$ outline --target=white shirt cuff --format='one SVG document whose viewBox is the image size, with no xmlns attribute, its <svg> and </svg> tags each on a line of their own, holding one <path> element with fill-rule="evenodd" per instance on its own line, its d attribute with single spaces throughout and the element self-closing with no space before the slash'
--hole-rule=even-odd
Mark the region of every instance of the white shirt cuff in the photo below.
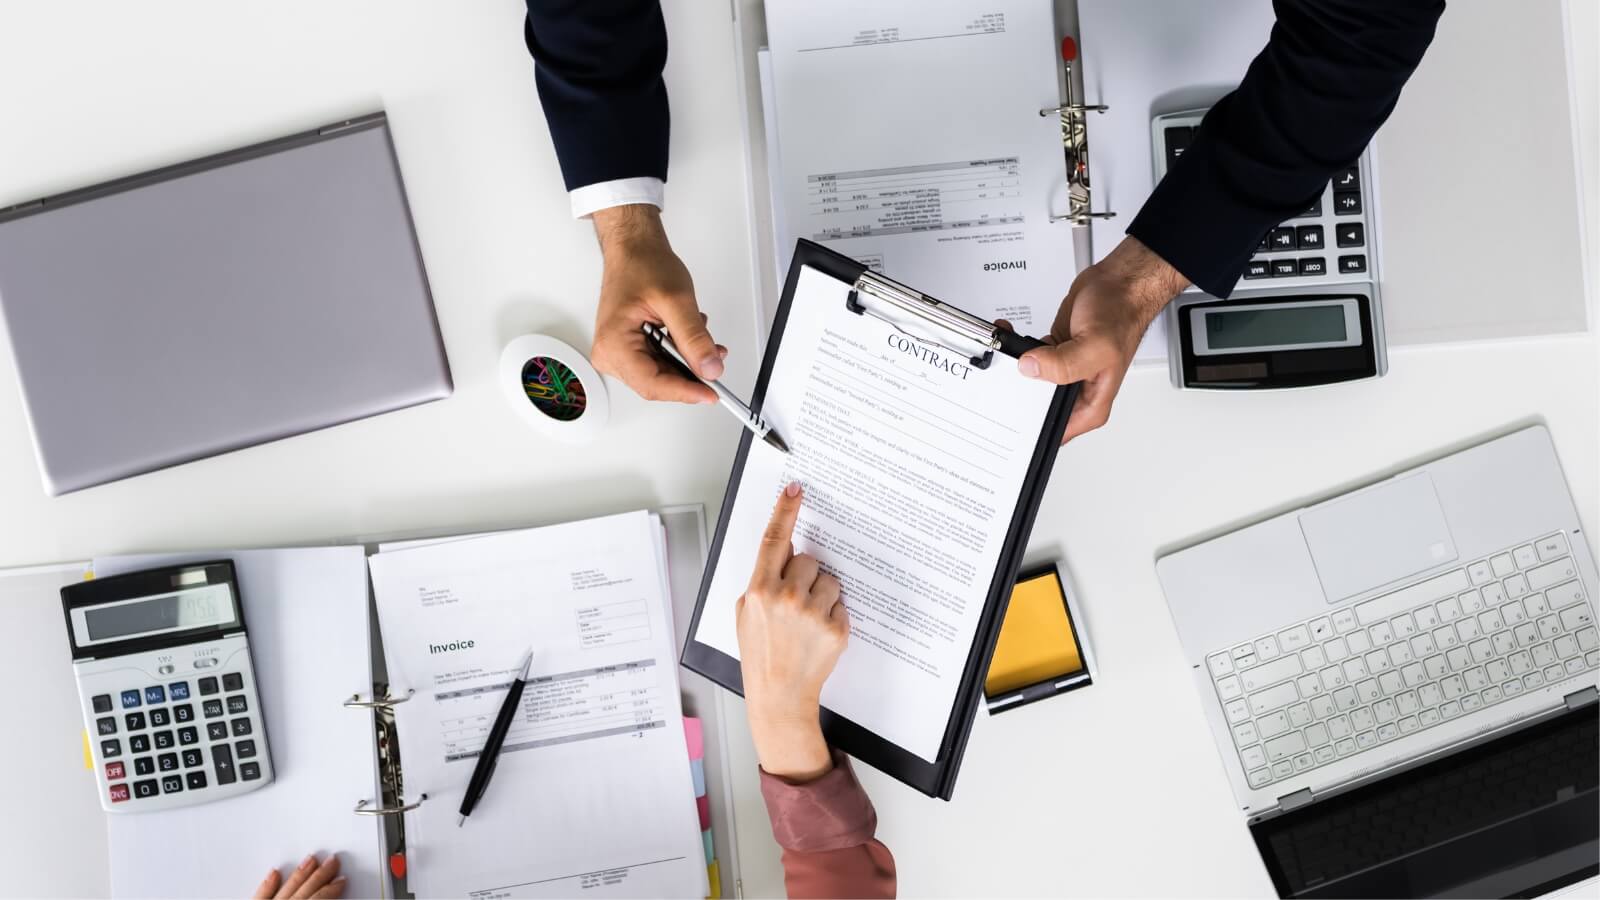
<svg viewBox="0 0 1600 900">
<path fill-rule="evenodd" d="M 597 211 L 617 206 L 631 204 L 649 204 L 661 209 L 664 205 L 664 184 L 662 180 L 654 177 L 632 177 L 601 182 L 580 187 L 569 192 L 573 218 L 579 219 L 587 218 Z"/>
</svg>

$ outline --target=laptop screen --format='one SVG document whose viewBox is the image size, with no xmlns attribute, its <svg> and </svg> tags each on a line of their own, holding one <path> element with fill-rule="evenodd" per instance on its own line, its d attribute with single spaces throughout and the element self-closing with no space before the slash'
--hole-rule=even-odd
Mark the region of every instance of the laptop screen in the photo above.
<svg viewBox="0 0 1600 900">
<path fill-rule="evenodd" d="M 1383 780 L 1252 826 L 1257 846 L 1281 897 L 1518 897 L 1542 894 L 1600 873 L 1600 703 L 1591 705 Z"/>
</svg>

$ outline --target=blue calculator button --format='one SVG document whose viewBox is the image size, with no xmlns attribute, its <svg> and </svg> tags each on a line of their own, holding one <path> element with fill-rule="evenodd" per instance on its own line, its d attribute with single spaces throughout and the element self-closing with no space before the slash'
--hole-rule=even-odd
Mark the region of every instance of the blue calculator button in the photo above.
<svg viewBox="0 0 1600 900">
<path fill-rule="evenodd" d="M 185 681 L 171 683 L 168 687 L 168 693 L 173 701 L 179 701 L 189 699 L 190 695 L 189 684 Z"/>
<path fill-rule="evenodd" d="M 141 705 L 141 695 L 139 691 L 135 690 L 126 690 L 121 692 L 121 704 L 123 708 L 133 708 Z"/>
<path fill-rule="evenodd" d="M 165 689 L 161 686 L 149 686 L 144 689 L 144 698 L 146 703 L 153 704 L 161 703 L 165 702 Z"/>
</svg>

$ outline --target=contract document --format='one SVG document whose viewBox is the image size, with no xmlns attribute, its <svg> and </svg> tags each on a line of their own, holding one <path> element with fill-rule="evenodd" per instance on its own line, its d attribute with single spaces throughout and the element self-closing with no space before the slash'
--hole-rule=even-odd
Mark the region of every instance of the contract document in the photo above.
<svg viewBox="0 0 1600 900">
<path fill-rule="evenodd" d="M 394 708 L 408 795 L 428 795 L 405 819 L 412 883 L 418 896 L 517 897 L 704 897 L 707 887 L 705 862 L 681 714 L 660 522 L 641 512 L 551 527 L 385 549 L 369 561 L 393 690 L 416 692 Z M 463 827 L 456 824 L 462 795 L 521 656 L 531 646 L 534 653 L 519 715 L 510 728 L 491 786 Z"/>
<path fill-rule="evenodd" d="M 1008 318 L 1020 334 L 1046 335 L 1076 270 L 1071 224 L 1050 220 L 1069 209 L 1060 121 L 1039 111 L 1059 104 L 1057 39 L 1051 0 L 991 0 L 929 3 L 924 0 L 768 0 L 765 5 L 769 47 L 762 65 L 764 102 L 780 274 L 788 269 L 787 253 L 797 239 L 813 240 L 985 318 Z"/>
<path fill-rule="evenodd" d="M 748 584 L 763 531 L 780 490 L 794 480 L 806 491 L 794 537 L 795 551 L 814 555 L 839 580 L 851 623 L 849 643 L 821 695 L 824 708 L 927 763 L 938 762 L 958 706 L 974 695 L 972 661 L 987 654 L 987 628 L 1009 585 L 1064 420 L 1063 389 L 1019 375 L 1015 357 L 993 351 L 985 369 L 959 348 L 929 341 L 915 324 L 869 306 L 864 314 L 848 308 L 851 285 L 806 264 L 799 257 L 764 370 L 761 413 L 791 446 L 787 455 L 757 443 L 744 454 L 727 503 L 690 650 L 696 642 L 736 660 L 735 604 Z"/>
</svg>

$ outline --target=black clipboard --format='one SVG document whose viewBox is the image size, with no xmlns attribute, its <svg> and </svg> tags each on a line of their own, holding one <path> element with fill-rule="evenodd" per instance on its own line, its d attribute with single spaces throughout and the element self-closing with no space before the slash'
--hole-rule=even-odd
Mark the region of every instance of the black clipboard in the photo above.
<svg viewBox="0 0 1600 900">
<path fill-rule="evenodd" d="M 1000 555 L 935 762 L 928 762 L 842 716 L 823 708 L 822 729 L 829 744 L 926 794 L 947 800 L 951 797 L 974 716 L 982 700 L 982 685 L 1035 517 L 1079 386 L 1075 384 L 1056 389 L 1047 411 Z M 851 286 L 847 301 L 852 312 L 867 313 L 858 303 L 858 292 L 866 291 L 910 310 L 920 308 L 938 312 L 932 322 L 955 329 L 987 329 L 989 354 L 971 357 L 975 367 L 986 368 L 995 351 L 1014 357 L 1043 344 L 1038 340 L 1015 334 L 869 271 L 866 265 L 802 238 L 797 245 L 767 343 L 751 406 L 759 414 L 781 342 L 802 268 L 811 268 Z M 743 696 L 739 661 L 694 639 L 722 549 L 725 523 L 729 520 L 754 436 L 743 431 L 681 659 L 681 665 Z"/>
</svg>

